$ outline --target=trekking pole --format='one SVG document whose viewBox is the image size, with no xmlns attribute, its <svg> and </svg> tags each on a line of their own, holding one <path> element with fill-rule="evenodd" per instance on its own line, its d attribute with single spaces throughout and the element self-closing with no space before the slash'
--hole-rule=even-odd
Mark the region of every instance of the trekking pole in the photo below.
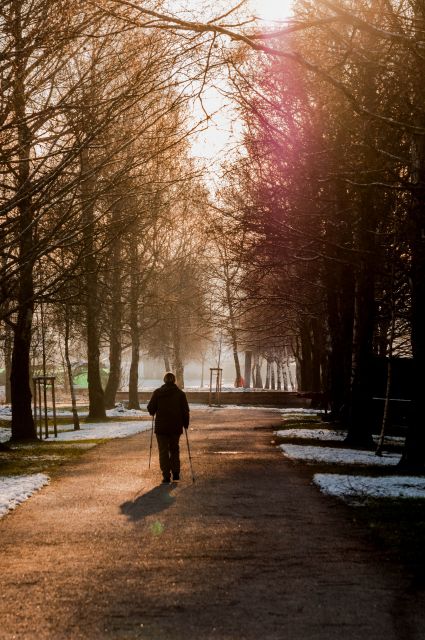
<svg viewBox="0 0 425 640">
<path fill-rule="evenodd" d="M 195 478 L 194 474 L 193 469 L 191 454 L 189 443 L 188 433 L 188 429 L 184 429 L 186 435 L 186 439 L 188 451 L 189 460 L 191 473 L 192 477 L 192 481 L 193 483 L 195 482 Z"/>
<path fill-rule="evenodd" d="M 151 433 L 150 444 L 149 463 L 148 467 L 150 470 L 151 465 L 152 449 L 153 438 L 154 424 L 154 417 L 152 417 L 152 422 Z"/>
</svg>

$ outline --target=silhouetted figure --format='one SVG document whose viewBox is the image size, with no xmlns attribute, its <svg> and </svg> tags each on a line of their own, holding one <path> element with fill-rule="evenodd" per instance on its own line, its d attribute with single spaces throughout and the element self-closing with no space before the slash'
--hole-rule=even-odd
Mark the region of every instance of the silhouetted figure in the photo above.
<svg viewBox="0 0 425 640">
<path fill-rule="evenodd" d="M 179 440 L 184 428 L 188 429 L 190 414 L 189 407 L 185 393 L 175 384 L 176 378 L 173 373 L 169 372 L 164 375 L 164 385 L 155 390 L 147 406 L 148 413 L 155 417 L 155 432 L 158 444 L 160 466 L 163 476 L 162 483 L 170 483 L 171 474 L 173 481 L 179 481 L 180 475 Z"/>
</svg>

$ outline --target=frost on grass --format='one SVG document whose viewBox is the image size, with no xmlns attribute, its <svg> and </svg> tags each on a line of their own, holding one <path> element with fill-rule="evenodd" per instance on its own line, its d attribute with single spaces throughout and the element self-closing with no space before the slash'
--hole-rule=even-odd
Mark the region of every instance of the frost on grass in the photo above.
<svg viewBox="0 0 425 640">
<path fill-rule="evenodd" d="M 285 456 L 291 459 L 314 463 L 340 464 L 349 465 L 378 466 L 394 466 L 400 461 L 400 454 L 391 454 L 385 453 L 382 457 L 376 456 L 374 452 L 362 451 L 351 449 L 345 449 L 326 447 L 307 446 L 299 445 L 283 444 L 279 446 Z"/>
<path fill-rule="evenodd" d="M 49 482 L 49 478 L 44 474 L 39 474 L 4 477 L 0 477 L 0 517 L 2 517 L 26 500 L 37 491 Z"/>
<path fill-rule="evenodd" d="M 425 477 L 394 476 L 378 477 L 357 476 L 337 474 L 316 474 L 312 480 L 321 490 L 325 494 L 348 500 L 356 498 L 425 498 Z"/>
</svg>

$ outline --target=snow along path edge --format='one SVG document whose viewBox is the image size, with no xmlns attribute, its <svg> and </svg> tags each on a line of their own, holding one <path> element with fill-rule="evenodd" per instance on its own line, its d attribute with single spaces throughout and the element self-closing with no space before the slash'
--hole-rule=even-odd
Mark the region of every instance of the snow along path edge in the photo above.
<svg viewBox="0 0 425 640">
<path fill-rule="evenodd" d="M 151 430 L 152 426 L 151 421 L 114 421 L 116 422 L 98 423 L 81 423 L 80 430 L 74 430 L 71 424 L 59 427 L 57 439 L 55 438 L 52 431 L 52 427 L 49 428 L 49 437 L 47 440 L 43 438 L 43 442 L 49 443 L 66 442 L 75 442 L 89 440 L 123 438 L 135 435 L 142 432 Z M 10 429 L 0 428 L 0 442 L 6 442 L 11 438 L 11 433 Z"/>
<path fill-rule="evenodd" d="M 9 512 L 25 501 L 44 486 L 49 483 L 49 477 L 44 474 L 40 473 L 38 474 L 4 477 L 0 477 L 0 518 L 4 516 Z"/>
<path fill-rule="evenodd" d="M 324 494 L 344 499 L 355 498 L 425 498 L 425 477 L 407 476 L 386 476 L 377 477 L 359 476 L 336 474 L 315 474 L 313 478 L 313 483 L 317 485 Z"/>
<path fill-rule="evenodd" d="M 374 452 L 334 448 L 329 447 L 283 444 L 279 446 L 285 456 L 293 460 L 300 460 L 306 462 L 313 463 L 318 462 L 332 464 L 375 466 L 395 466 L 399 461 L 401 456 L 398 454 L 391 454 L 385 453 L 382 457 L 376 456 Z"/>
</svg>

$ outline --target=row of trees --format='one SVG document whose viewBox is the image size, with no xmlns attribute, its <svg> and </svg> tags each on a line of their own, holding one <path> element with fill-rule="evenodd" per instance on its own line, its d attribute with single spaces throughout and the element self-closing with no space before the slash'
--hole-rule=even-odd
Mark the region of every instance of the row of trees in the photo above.
<svg viewBox="0 0 425 640">
<path fill-rule="evenodd" d="M 193 332 L 205 305 L 196 270 L 203 252 L 193 250 L 194 199 L 197 207 L 206 196 L 196 169 L 188 154 L 187 136 L 192 125 L 188 116 L 189 93 L 186 66 L 196 55 L 191 43 L 176 42 L 171 34 L 127 27 L 121 15 L 105 13 L 91 3 L 10 0 L 1 4 L 0 31 L 2 45 L 0 123 L 2 181 L 1 185 L 0 308 L 10 374 L 12 411 L 12 439 L 30 439 L 36 436 L 31 407 L 31 349 L 34 342 L 34 313 L 44 307 L 44 319 L 65 340 L 64 351 L 68 361 L 73 342 L 84 340 L 88 367 L 90 418 L 103 419 L 106 406 L 113 405 L 118 386 L 122 348 L 131 346 L 132 358 L 130 381 L 131 401 L 137 406 L 137 373 L 141 337 L 145 334 L 182 375 L 180 354 L 185 336 Z M 110 352 L 110 375 L 105 392 L 101 386 L 100 349 L 107 341 Z M 126 9 L 126 22 L 132 14 Z"/>
<path fill-rule="evenodd" d="M 221 195 L 226 218 L 237 231 L 236 255 L 243 243 L 244 274 L 241 283 L 239 313 L 241 328 L 246 327 L 247 313 L 249 330 L 282 344 L 290 343 L 299 362 L 302 389 L 329 394 L 333 416 L 348 426 L 348 442 L 363 446 L 372 445 L 372 358 L 401 356 L 413 356 L 409 434 L 402 463 L 407 466 L 422 467 L 425 459 L 425 439 L 421 403 L 421 385 L 425 369 L 425 344 L 424 145 L 423 44 L 425 40 L 425 15 L 422 3 L 409 0 L 397 2 L 352 0 L 326 1 L 295 1 L 294 27 L 269 35 L 264 56 L 249 57 L 244 66 L 228 60 L 235 95 L 246 126 L 245 148 L 238 161 L 227 168 L 228 182 Z"/>
<path fill-rule="evenodd" d="M 363 445 L 371 444 L 369 365 L 374 354 L 412 353 L 414 366 L 410 428 L 403 463 L 423 466 L 425 453 L 420 396 L 425 360 L 425 263 L 423 201 L 425 181 L 424 125 L 422 76 L 425 17 L 422 3 L 412 0 L 369 2 L 365 0 L 297 0 L 293 25 L 276 33 L 259 33 L 249 24 L 236 30 L 231 12 L 202 25 L 161 13 L 160 2 L 151 7 L 115 0 L 86 4 L 37 0 L 36 5 L 11 1 L 3 4 L 1 19 L 3 41 L 1 127 L 4 185 L 2 189 L 2 315 L 13 329 L 12 390 L 14 437 L 33 435 L 28 380 L 32 317 L 37 300 L 68 304 L 64 318 L 70 318 L 70 307 L 81 310 L 88 355 L 91 417 L 104 416 L 104 398 L 99 377 L 99 339 L 109 331 L 111 373 L 106 396 L 112 398 L 119 368 L 120 339 L 131 345 L 136 368 L 142 329 L 156 335 L 156 355 L 170 356 L 182 382 L 182 354 L 195 339 L 206 340 L 208 317 L 225 326 L 235 358 L 236 384 L 243 383 L 238 353 L 243 348 L 254 355 L 254 373 L 261 353 L 270 362 L 283 362 L 292 352 L 298 360 L 301 386 L 308 391 L 329 391 L 333 415 L 342 417 L 349 427 L 349 441 Z M 245 149 L 238 162 L 226 168 L 227 184 L 220 190 L 221 206 L 212 208 L 187 156 L 185 106 L 194 78 L 200 91 L 223 55 L 246 128 Z M 200 225 L 191 214 L 195 206 L 214 219 Z M 243 44 L 238 47 L 219 47 L 221 35 Z M 207 289 L 219 292 L 207 299 Z"/>
</svg>

